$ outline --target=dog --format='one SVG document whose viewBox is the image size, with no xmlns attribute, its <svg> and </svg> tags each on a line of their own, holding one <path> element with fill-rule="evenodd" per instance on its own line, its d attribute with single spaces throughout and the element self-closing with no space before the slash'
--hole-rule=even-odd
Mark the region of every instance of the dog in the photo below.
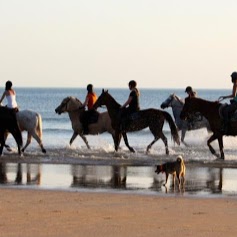
<svg viewBox="0 0 237 237">
<path fill-rule="evenodd" d="M 179 187 L 181 184 L 183 185 L 185 181 L 185 171 L 186 169 L 184 161 L 182 156 L 180 155 L 179 155 L 176 160 L 177 161 L 172 162 L 168 162 L 161 165 L 157 165 L 157 167 L 155 171 L 158 175 L 161 172 L 166 174 L 166 181 L 164 185 L 165 186 L 166 186 L 169 174 L 172 174 L 173 176 L 173 183 L 175 186 L 175 177 L 177 177 L 179 183 Z"/>
</svg>

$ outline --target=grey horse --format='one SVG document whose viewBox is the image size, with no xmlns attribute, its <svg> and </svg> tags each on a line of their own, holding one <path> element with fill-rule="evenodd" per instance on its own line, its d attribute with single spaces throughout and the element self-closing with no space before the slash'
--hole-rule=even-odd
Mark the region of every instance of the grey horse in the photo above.
<svg viewBox="0 0 237 237">
<path fill-rule="evenodd" d="M 209 123 L 205 117 L 201 116 L 197 118 L 197 116 L 192 122 L 192 124 L 190 124 L 190 122 L 186 120 L 181 120 L 180 118 L 180 114 L 183 108 L 184 104 L 184 103 L 181 98 L 176 95 L 173 93 L 163 102 L 162 102 L 160 107 L 163 109 L 170 107 L 172 108 L 173 115 L 175 120 L 175 122 L 178 128 L 181 132 L 181 142 L 185 145 L 187 145 L 188 144 L 184 142 L 185 135 L 187 130 L 195 130 L 203 128 L 207 128 L 207 133 L 211 132 Z"/>
</svg>

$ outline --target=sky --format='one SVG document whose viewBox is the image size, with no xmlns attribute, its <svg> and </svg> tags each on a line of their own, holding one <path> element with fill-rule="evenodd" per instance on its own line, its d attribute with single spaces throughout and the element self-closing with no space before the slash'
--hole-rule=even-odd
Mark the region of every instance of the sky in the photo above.
<svg viewBox="0 0 237 237">
<path fill-rule="evenodd" d="M 79 87 L 85 88 L 90 83 L 99 88 L 127 88 L 129 80 L 136 80 L 139 88 L 184 88 L 189 85 L 195 88 L 232 89 L 230 74 L 237 69 L 237 0 L 231 0 L 166 0 L 28 0 L 0 0 L 0 86 L 4 86 L 7 80 L 12 80 L 14 87 Z"/>
</svg>

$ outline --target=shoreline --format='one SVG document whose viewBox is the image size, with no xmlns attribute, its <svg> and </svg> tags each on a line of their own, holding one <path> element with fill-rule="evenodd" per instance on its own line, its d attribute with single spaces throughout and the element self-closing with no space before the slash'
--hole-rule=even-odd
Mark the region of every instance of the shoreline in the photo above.
<svg viewBox="0 0 237 237">
<path fill-rule="evenodd" d="M 151 196 L 132 194 L 76 192 L 71 192 L 44 190 L 33 190 L 1 188 L 0 207 L 2 218 L 0 225 L 1 236 L 74 236 L 129 236 L 175 236 L 179 237 L 184 236 L 236 236 L 237 232 L 236 222 L 237 214 L 236 210 L 237 206 L 237 199 L 227 198 L 188 198 L 180 196 L 171 197 L 169 196 Z"/>
</svg>

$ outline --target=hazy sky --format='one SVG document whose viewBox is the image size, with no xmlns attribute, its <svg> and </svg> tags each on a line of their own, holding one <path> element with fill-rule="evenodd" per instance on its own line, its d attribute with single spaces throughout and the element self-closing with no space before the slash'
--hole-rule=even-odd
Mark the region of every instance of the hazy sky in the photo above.
<svg viewBox="0 0 237 237">
<path fill-rule="evenodd" d="M 139 88 L 183 88 L 190 85 L 196 88 L 232 88 L 230 74 L 237 69 L 237 0 L 166 0 L 36 0 L 0 0 L 0 86 L 4 86 L 6 80 L 11 80 L 14 86 L 61 87 L 85 87 L 90 82 L 96 87 L 112 88 L 117 87 L 127 87 L 129 80 L 136 80 Z"/>
</svg>

